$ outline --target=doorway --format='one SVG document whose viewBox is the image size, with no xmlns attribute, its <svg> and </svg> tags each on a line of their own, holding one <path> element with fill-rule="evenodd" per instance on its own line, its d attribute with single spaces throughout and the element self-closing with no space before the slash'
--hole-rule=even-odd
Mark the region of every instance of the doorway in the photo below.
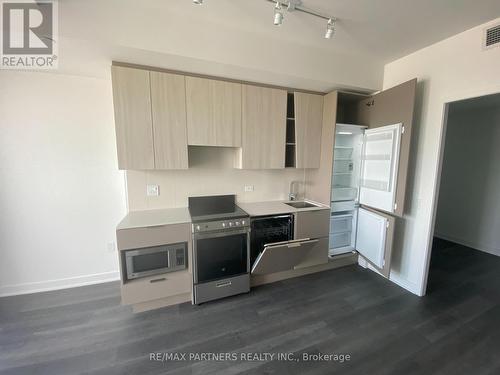
<svg viewBox="0 0 500 375">
<path fill-rule="evenodd" d="M 500 93 L 448 103 L 448 114 L 446 124 L 440 181 L 434 229 L 434 234 L 427 292 L 431 292 L 439 283 L 439 273 L 446 269 L 452 272 L 461 272 L 457 267 L 467 268 L 477 263 L 500 262 Z"/>
</svg>

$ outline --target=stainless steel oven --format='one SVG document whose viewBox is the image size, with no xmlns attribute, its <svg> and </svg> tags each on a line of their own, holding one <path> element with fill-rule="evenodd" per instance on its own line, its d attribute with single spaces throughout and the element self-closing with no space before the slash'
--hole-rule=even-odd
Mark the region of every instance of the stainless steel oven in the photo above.
<svg viewBox="0 0 500 375">
<path fill-rule="evenodd" d="M 172 244 L 136 249 L 124 251 L 125 264 L 127 279 L 128 280 L 169 272 L 181 270 L 187 268 L 187 243 Z"/>
<path fill-rule="evenodd" d="M 196 304 L 240 293 L 248 292 L 250 288 L 249 274 L 250 268 L 249 258 L 250 254 L 249 219 L 244 219 L 227 220 L 207 222 L 200 224 L 193 224 L 194 297 L 194 303 Z"/>
</svg>

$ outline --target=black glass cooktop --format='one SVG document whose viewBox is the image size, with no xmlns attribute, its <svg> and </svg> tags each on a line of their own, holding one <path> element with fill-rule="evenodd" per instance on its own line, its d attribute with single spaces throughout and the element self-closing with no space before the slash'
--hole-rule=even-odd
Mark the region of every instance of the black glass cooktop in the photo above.
<svg viewBox="0 0 500 375">
<path fill-rule="evenodd" d="M 209 196 L 189 197 L 189 202 L 188 206 L 193 223 L 194 222 L 210 221 L 244 217 L 249 217 L 246 212 L 236 205 L 235 200 L 235 195 L 220 195 L 216 196 Z"/>
</svg>

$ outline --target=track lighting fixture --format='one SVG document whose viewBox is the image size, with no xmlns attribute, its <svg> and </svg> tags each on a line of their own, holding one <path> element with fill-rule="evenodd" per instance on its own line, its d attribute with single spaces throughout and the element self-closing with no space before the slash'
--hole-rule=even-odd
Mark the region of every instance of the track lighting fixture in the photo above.
<svg viewBox="0 0 500 375">
<path fill-rule="evenodd" d="M 324 36 L 326 39 L 330 39 L 334 36 L 335 32 L 335 26 L 337 19 L 325 13 L 308 8 L 302 5 L 302 0 L 264 0 L 268 2 L 274 3 L 274 25 L 281 26 L 283 22 L 284 18 L 283 7 L 289 12 L 299 12 L 323 19 L 327 21 L 327 27 Z M 194 4 L 203 4 L 204 0 L 192 0 Z"/>
<path fill-rule="evenodd" d="M 326 40 L 327 39 L 331 39 L 334 34 L 335 30 L 335 23 L 333 19 L 329 19 L 327 23 L 327 27 L 325 35 Z"/>
<path fill-rule="evenodd" d="M 284 16 L 283 15 L 281 4 L 279 1 L 277 1 L 274 8 L 274 25 L 280 26 L 281 24 L 282 26 Z"/>
</svg>

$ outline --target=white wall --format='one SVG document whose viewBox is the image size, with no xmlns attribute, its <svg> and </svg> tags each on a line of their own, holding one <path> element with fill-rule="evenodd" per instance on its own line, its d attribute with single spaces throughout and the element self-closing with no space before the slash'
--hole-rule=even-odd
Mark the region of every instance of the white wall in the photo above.
<svg viewBox="0 0 500 375">
<path fill-rule="evenodd" d="M 116 279 L 118 270 L 116 252 L 107 250 L 108 243 L 115 241 L 114 228 L 126 211 L 124 174 L 117 169 L 110 70 L 112 60 L 313 90 L 327 90 L 339 87 L 377 89 L 381 88 L 383 67 L 379 59 L 336 50 L 331 42 L 319 37 L 315 45 L 308 45 L 309 35 L 297 39 L 287 34 L 287 27 L 271 34 L 256 25 L 253 15 L 244 18 L 244 23 L 227 16 L 236 10 L 232 1 L 212 5 L 208 10 L 194 7 L 190 1 L 170 3 L 153 1 L 141 3 L 141 12 L 136 1 L 110 0 L 105 2 L 70 0 L 59 2 L 59 69 L 52 72 L 0 72 L 0 254 L 0 296 Z M 131 172 L 128 178 L 132 193 L 132 209 L 183 205 L 186 194 L 219 192 L 222 185 L 229 191 L 242 192 L 244 183 L 254 184 L 254 193 L 240 194 L 243 200 L 267 198 L 280 199 L 286 196 L 289 181 L 303 178 L 303 171 L 247 172 L 207 168 L 188 172 L 172 185 L 172 177 L 178 172 L 152 173 Z M 156 199 L 145 199 L 145 181 L 159 181 L 163 193 Z M 198 176 L 224 183 L 199 184 Z M 244 2 L 240 5 L 266 13 L 251 2 Z M 183 182 L 196 181 L 184 188 Z"/>
<path fill-rule="evenodd" d="M 500 58 L 500 47 L 483 51 L 481 46 L 484 27 L 500 22 L 498 18 L 491 23 L 479 26 L 416 52 L 386 65 L 384 73 L 384 88 L 388 88 L 413 78 L 417 77 L 419 81 L 413 146 L 411 154 L 409 180 L 407 189 L 408 203 L 404 222 L 400 222 L 396 234 L 396 244 L 391 278 L 397 279 L 417 294 L 425 293 L 426 279 L 430 250 L 430 244 L 433 228 L 434 201 L 438 179 L 439 155 L 443 125 L 444 103 L 465 98 L 500 92 L 499 66 Z"/>
<path fill-rule="evenodd" d="M 442 170 L 435 229 L 436 236 L 500 256 L 500 187 L 500 114 L 500 97 L 497 107 L 458 108 L 451 104 L 448 117 Z"/>
<path fill-rule="evenodd" d="M 0 295 L 14 294 L 113 279 L 118 277 L 117 257 L 114 249 L 108 249 L 108 243 L 115 241 L 114 228 L 125 212 L 124 176 L 117 168 L 111 89 L 109 80 L 45 73 L 7 72 L 3 70 L 0 74 L 0 243 Z"/>
<path fill-rule="evenodd" d="M 306 187 L 304 183 L 305 174 L 303 169 L 259 170 L 242 170 L 233 168 L 235 148 L 206 147 L 189 147 L 189 158 L 190 168 L 186 170 L 156 171 L 127 171 L 127 188 L 128 206 L 131 211 L 149 209 L 188 206 L 188 196 L 206 195 L 237 194 L 237 201 L 243 202 L 256 201 L 281 200 L 287 199 L 291 180 L 303 182 L 296 187 L 300 196 L 304 196 Z M 149 184 L 160 185 L 160 196 L 146 196 L 146 186 Z M 250 192 L 244 192 L 245 185 L 252 185 L 254 190 Z"/>
</svg>

